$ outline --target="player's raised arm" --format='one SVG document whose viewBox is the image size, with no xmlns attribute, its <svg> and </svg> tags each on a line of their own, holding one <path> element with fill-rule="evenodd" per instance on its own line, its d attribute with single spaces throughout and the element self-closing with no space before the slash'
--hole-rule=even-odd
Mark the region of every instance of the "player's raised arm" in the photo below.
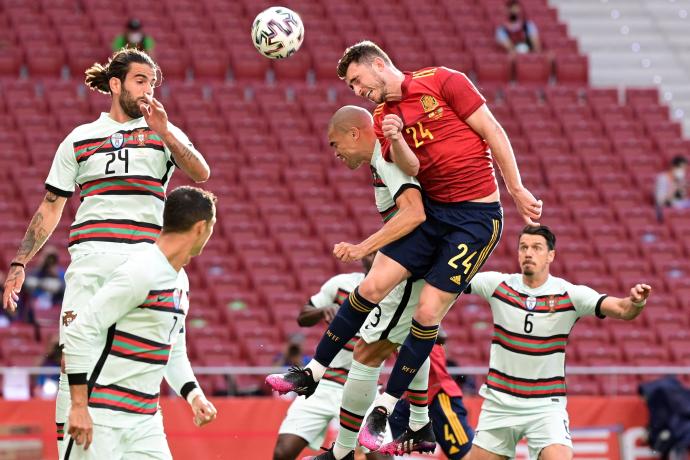
<svg viewBox="0 0 690 460">
<path fill-rule="evenodd" d="M 3 304 L 4 309 L 11 311 L 16 309 L 18 298 L 18 294 L 23 284 L 25 277 L 25 267 L 52 234 L 60 219 L 67 199 L 48 190 L 34 215 L 13 259 L 4 285 Z"/>
<path fill-rule="evenodd" d="M 204 182 L 208 180 L 210 176 L 210 169 L 204 157 L 185 139 L 181 139 L 179 134 L 176 134 L 170 127 L 167 114 L 162 104 L 150 95 L 146 93 L 145 97 L 148 103 L 140 106 L 141 111 L 149 127 L 159 135 L 165 145 L 170 151 L 174 160 L 176 165 L 181 169 L 193 180 L 198 183 Z"/>
<path fill-rule="evenodd" d="M 538 225 L 535 221 L 541 217 L 542 207 L 542 201 L 536 199 L 528 189 L 523 186 L 513 151 L 506 133 L 485 104 L 480 107 L 466 119 L 466 123 L 481 136 L 486 140 L 496 161 L 507 188 L 515 203 L 518 210 L 527 225 Z"/>
<path fill-rule="evenodd" d="M 397 212 L 379 230 L 357 245 L 343 242 L 336 244 L 333 252 L 336 258 L 344 262 L 359 260 L 365 256 L 375 252 L 384 246 L 405 236 L 426 220 L 420 189 L 415 187 L 408 187 L 403 190 L 396 199 Z"/>
<path fill-rule="evenodd" d="M 636 284 L 630 291 L 630 296 L 625 298 L 607 297 L 602 301 L 601 308 L 601 313 L 608 317 L 625 320 L 633 320 L 641 313 L 651 292 L 651 286 L 644 284 Z"/>
<path fill-rule="evenodd" d="M 383 136 L 390 141 L 391 160 L 407 175 L 414 177 L 418 174 L 420 166 L 419 160 L 402 136 L 402 130 L 404 126 L 402 120 L 399 116 L 392 114 L 388 114 L 381 120 L 381 131 Z"/>
</svg>

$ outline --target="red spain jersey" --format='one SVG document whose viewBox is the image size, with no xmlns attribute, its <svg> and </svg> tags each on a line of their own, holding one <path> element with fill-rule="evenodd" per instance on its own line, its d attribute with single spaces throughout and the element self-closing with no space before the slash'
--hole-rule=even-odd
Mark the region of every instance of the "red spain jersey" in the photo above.
<svg viewBox="0 0 690 460">
<path fill-rule="evenodd" d="M 451 397 L 462 397 L 463 394 L 461 389 L 448 373 L 446 365 L 446 359 L 445 350 L 443 346 L 435 344 L 430 355 L 430 366 L 428 388 L 428 400 L 432 401 L 441 390 Z"/>
<path fill-rule="evenodd" d="M 420 167 L 417 177 L 428 197 L 439 202 L 459 202 L 473 200 L 487 196 L 497 190 L 497 185 L 491 157 L 487 143 L 464 121 L 485 103 L 485 99 L 463 73 L 443 67 L 430 67 L 412 73 L 406 72 L 402 87 L 402 100 L 382 103 L 374 111 L 374 123 L 376 134 L 382 144 L 382 154 L 390 162 L 390 142 L 383 137 L 381 123 L 386 114 L 397 114 L 404 123 L 403 133 L 404 139 L 419 159 Z"/>
</svg>

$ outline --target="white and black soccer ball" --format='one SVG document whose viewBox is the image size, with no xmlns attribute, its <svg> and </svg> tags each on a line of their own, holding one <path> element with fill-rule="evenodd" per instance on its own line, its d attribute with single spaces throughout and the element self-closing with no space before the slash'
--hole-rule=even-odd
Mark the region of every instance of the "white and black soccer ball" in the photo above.
<svg viewBox="0 0 690 460">
<path fill-rule="evenodd" d="M 289 57 L 299 49 L 304 39 L 304 27 L 301 19 L 297 13 L 285 7 L 274 6 L 267 9 L 258 14 L 254 20 L 251 32 L 252 40 L 257 50 L 264 56 L 273 59 L 281 59 Z"/>
</svg>

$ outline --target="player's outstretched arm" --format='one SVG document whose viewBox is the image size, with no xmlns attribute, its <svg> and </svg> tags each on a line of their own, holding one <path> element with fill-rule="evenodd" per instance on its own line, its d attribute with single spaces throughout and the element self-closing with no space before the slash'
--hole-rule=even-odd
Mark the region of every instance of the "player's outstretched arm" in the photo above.
<svg viewBox="0 0 690 460">
<path fill-rule="evenodd" d="M 601 308 L 601 313 L 608 317 L 625 320 L 633 320 L 641 313 L 651 292 L 651 287 L 646 284 L 636 284 L 630 291 L 630 296 L 626 298 L 607 297 L 602 301 Z"/>
<path fill-rule="evenodd" d="M 140 106 L 143 115 L 149 127 L 158 134 L 171 152 L 176 165 L 181 169 L 193 180 L 198 183 L 204 182 L 208 180 L 210 176 L 210 169 L 202 154 L 192 147 L 184 144 L 169 128 L 167 114 L 162 104 L 156 99 L 146 94 L 147 103 Z"/>
<path fill-rule="evenodd" d="M 542 207 L 542 202 L 534 197 L 531 192 L 523 186 L 513 151 L 506 133 L 485 104 L 484 104 L 467 118 L 466 122 L 481 136 L 486 140 L 497 163 L 507 188 L 515 203 L 518 210 L 527 225 L 539 225 L 534 222 L 541 217 Z"/>
<path fill-rule="evenodd" d="M 357 245 L 343 242 L 336 244 L 333 252 L 335 257 L 344 262 L 349 262 L 362 259 L 366 255 L 374 253 L 382 247 L 405 236 L 426 220 L 421 194 L 418 188 L 411 187 L 405 189 L 396 200 L 398 210 L 396 214 L 386 222 L 382 228 Z"/>
<path fill-rule="evenodd" d="M 49 191 L 45 196 L 34 215 L 22 240 L 16 255 L 12 260 L 13 264 L 10 268 L 4 285 L 3 304 L 4 309 L 14 311 L 17 305 L 18 295 L 25 278 L 25 272 L 24 268 L 45 243 L 56 227 L 60 219 L 67 199 Z"/>
<path fill-rule="evenodd" d="M 402 134 L 402 130 L 404 126 L 401 118 L 393 114 L 388 114 L 383 119 L 381 123 L 381 128 L 383 136 L 390 141 L 391 157 L 394 163 L 407 175 L 414 177 L 418 174 L 420 166 L 419 160 L 404 139 Z"/>
</svg>

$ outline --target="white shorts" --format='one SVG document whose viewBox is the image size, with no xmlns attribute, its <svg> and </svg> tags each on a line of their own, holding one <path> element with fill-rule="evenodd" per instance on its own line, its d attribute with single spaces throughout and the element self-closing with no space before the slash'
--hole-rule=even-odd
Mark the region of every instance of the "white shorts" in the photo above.
<svg viewBox="0 0 690 460">
<path fill-rule="evenodd" d="M 309 398 L 299 397 L 292 402 L 279 429 L 279 434 L 292 434 L 306 440 L 312 450 L 320 450 L 325 438 L 330 421 L 338 419 L 343 392 L 343 385 L 322 379 L 314 392 Z"/>
<path fill-rule="evenodd" d="M 405 340 L 410 330 L 412 318 L 419 302 L 419 297 L 425 280 L 412 282 L 408 280 L 398 285 L 380 302 L 378 307 L 371 311 L 360 331 L 361 337 L 367 344 L 386 339 L 393 343 L 402 344 Z"/>
<path fill-rule="evenodd" d="M 517 444 L 523 438 L 527 438 L 529 457 L 532 460 L 538 459 L 541 450 L 550 445 L 560 444 L 573 448 L 569 427 L 569 419 L 567 411 L 564 407 L 553 408 L 532 414 L 521 414 L 514 412 L 496 410 L 497 406 L 485 400 L 482 407 L 473 443 L 482 448 L 493 453 L 511 458 L 515 457 Z"/>
<path fill-rule="evenodd" d="M 61 311 L 59 329 L 59 343 L 63 344 L 64 327 L 74 320 L 79 311 L 103 285 L 107 277 L 120 265 L 128 259 L 129 254 L 94 253 L 81 255 L 72 260 L 65 274 L 66 286 Z"/>
<path fill-rule="evenodd" d="M 142 417 L 142 422 L 132 427 L 126 428 L 116 428 L 93 424 L 93 441 L 88 450 L 84 450 L 82 446 L 77 446 L 68 435 L 64 436 L 67 448 L 63 460 L 173 460 L 164 431 L 162 415 L 160 411 L 150 417 Z M 68 433 L 67 425 L 64 433 Z"/>
</svg>

